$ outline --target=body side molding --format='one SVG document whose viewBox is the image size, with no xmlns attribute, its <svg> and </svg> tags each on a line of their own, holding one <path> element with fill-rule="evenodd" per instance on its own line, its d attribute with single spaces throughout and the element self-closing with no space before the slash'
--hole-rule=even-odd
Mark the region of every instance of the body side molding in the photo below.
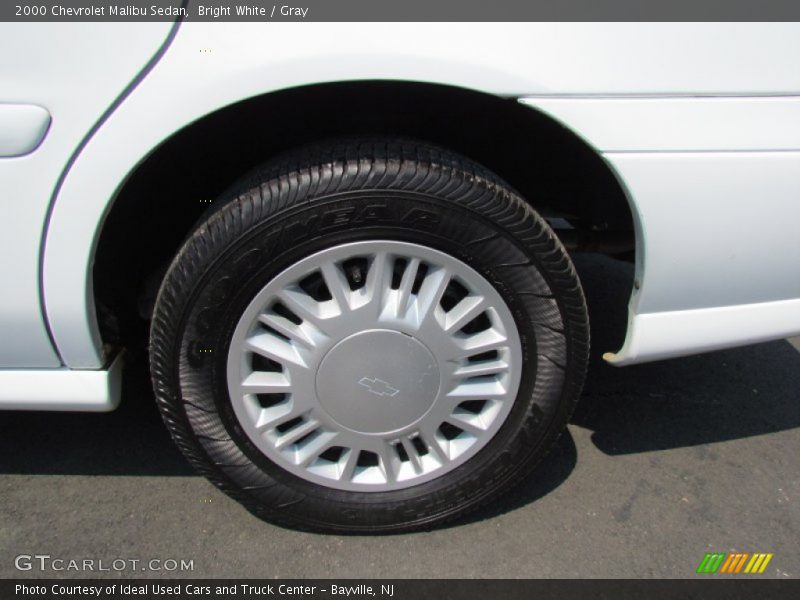
<svg viewBox="0 0 800 600">
<path fill-rule="evenodd" d="M 113 411 L 119 404 L 120 399 L 123 359 L 123 354 L 118 354 L 106 370 L 72 370 L 67 368 L 39 369 L 0 370 L 0 410 L 26 410 L 104 412 Z"/>
</svg>

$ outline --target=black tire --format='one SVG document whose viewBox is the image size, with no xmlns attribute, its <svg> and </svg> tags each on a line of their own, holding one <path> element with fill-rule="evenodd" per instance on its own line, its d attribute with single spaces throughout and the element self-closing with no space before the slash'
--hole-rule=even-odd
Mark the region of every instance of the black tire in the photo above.
<svg viewBox="0 0 800 600">
<path fill-rule="evenodd" d="M 219 199 L 215 210 L 190 236 L 171 264 L 158 294 L 151 330 L 150 355 L 153 384 L 159 408 L 176 443 L 197 470 L 260 518 L 288 527 L 327 532 L 400 532 L 430 527 L 459 517 L 497 497 L 532 471 L 562 432 L 582 389 L 588 355 L 588 319 L 582 290 L 569 257 L 551 229 L 513 189 L 488 170 L 456 154 L 418 142 L 354 139 L 307 148 L 266 164 L 240 181 Z M 226 384 L 226 354 L 232 331 L 244 307 L 263 285 L 288 265 L 327 246 L 348 241 L 388 238 L 420 243 L 454 255 L 480 273 L 499 290 L 511 310 L 522 340 L 524 373 L 512 411 L 495 437 L 468 462 L 438 478 L 409 488 L 387 492 L 352 492 L 323 487 L 289 474 L 261 454 L 246 437 L 233 414 Z"/>
</svg>

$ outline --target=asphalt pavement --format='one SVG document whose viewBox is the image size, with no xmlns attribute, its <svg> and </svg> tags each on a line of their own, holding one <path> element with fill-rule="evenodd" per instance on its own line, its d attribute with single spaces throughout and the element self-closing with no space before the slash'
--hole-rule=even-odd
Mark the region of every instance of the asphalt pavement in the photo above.
<svg viewBox="0 0 800 600">
<path fill-rule="evenodd" d="M 459 523 L 428 532 L 389 536 L 342 536 L 301 533 L 262 523 L 191 470 L 172 444 L 157 414 L 141 360 L 128 365 L 121 409 L 110 414 L 0 413 L 0 577 L 152 576 L 302 578 L 477 577 L 692 577 L 706 552 L 762 552 L 775 554 L 762 577 L 800 577 L 800 344 L 782 341 L 626 368 L 613 368 L 600 361 L 601 352 L 619 349 L 631 274 L 629 264 L 583 255 L 576 259 L 590 304 L 594 360 L 581 401 L 565 435 L 537 472 L 502 500 Z M 49 555 L 53 559 L 94 561 L 109 567 L 114 560 L 141 560 L 135 568 L 97 572 L 39 570 L 36 561 L 17 556 Z M 192 571 L 167 571 L 171 561 L 192 561 Z M 161 559 L 162 570 L 141 572 L 141 564 Z"/>
</svg>

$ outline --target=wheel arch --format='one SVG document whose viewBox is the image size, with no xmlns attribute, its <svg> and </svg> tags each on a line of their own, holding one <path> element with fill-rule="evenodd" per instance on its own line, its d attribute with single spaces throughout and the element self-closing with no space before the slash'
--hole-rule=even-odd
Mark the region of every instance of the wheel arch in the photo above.
<svg viewBox="0 0 800 600">
<path fill-rule="evenodd" d="M 111 198 L 96 227 L 87 277 L 86 319 L 98 356 L 102 356 L 101 346 L 127 344 L 144 337 L 146 325 L 136 314 L 147 309 L 148 289 L 157 284 L 161 267 L 172 258 L 189 229 L 217 195 L 240 175 L 275 154 L 306 143 L 339 136 L 365 134 L 416 138 L 443 146 L 485 165 L 506 180 L 544 216 L 567 218 L 576 231 L 634 232 L 634 222 L 627 194 L 604 159 L 573 132 L 540 111 L 520 104 L 516 99 L 448 85 L 418 82 L 373 80 L 316 84 L 275 91 L 242 100 L 205 114 L 171 134 L 131 168 Z M 75 364 L 65 357 L 67 366 L 98 368 L 99 364 Z M 130 281 L 145 284 L 131 297 Z"/>
</svg>

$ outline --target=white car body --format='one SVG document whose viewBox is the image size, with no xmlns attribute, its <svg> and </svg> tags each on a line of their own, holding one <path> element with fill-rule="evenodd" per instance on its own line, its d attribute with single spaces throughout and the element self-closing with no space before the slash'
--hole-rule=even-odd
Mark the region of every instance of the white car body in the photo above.
<svg viewBox="0 0 800 600">
<path fill-rule="evenodd" d="M 624 347 L 605 349 L 608 362 L 625 365 L 800 334 L 800 46 L 800 24 L 713 23 L 615 24 L 522 23 L 384 24 L 310 23 L 21 23 L 0 25 L 0 182 L 4 220 L 0 248 L 0 409 L 111 410 L 119 401 L 120 359 L 105 350 L 98 325 L 92 276 L 99 235 L 120 189 L 139 165 L 170 136 L 207 115 L 241 101 L 292 88 L 330 82 L 380 80 L 422 82 L 512 99 L 562 124 L 592 147 L 620 182 L 630 204 L 636 239 L 636 275 Z"/>
</svg>

